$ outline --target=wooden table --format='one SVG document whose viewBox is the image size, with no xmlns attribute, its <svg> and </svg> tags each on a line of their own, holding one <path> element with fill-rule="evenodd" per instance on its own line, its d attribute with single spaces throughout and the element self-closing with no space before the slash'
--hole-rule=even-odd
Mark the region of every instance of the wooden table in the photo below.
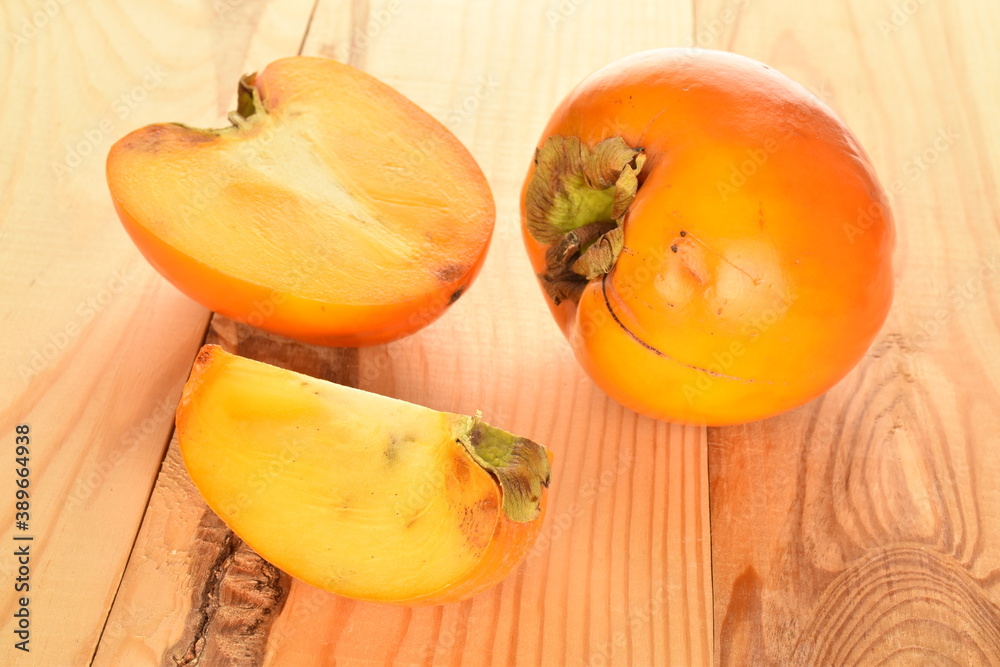
<svg viewBox="0 0 1000 667">
<path fill-rule="evenodd" d="M 3 407 L 0 663 L 17 665 L 332 664 L 1000 664 L 1000 191 L 1000 4 L 986 0 L 852 0 L 818 3 L 778 0 L 557 1 L 339 0 L 6 0 L 0 13 L 4 50 L 2 227 Z M 589 71 L 636 50 L 679 44 L 728 49 L 766 61 L 812 89 L 854 129 L 891 192 L 898 225 L 897 294 L 888 322 L 863 363 L 827 395 L 786 415 L 751 425 L 705 430 L 644 419 L 606 398 L 580 370 L 544 306 L 519 240 L 518 193 L 535 141 L 556 102 Z M 164 281 L 139 256 L 115 218 L 104 183 L 103 158 L 113 140 L 142 124 L 170 119 L 203 126 L 224 125 L 239 75 L 296 51 L 342 59 L 385 80 L 447 124 L 472 151 L 492 184 L 499 212 L 494 244 L 480 279 L 444 318 L 408 340 L 364 350 L 327 350 L 294 345 L 215 319 Z M 305 586 L 262 562 L 220 524 L 191 489 L 171 443 L 173 407 L 207 327 L 209 336 L 241 352 L 443 410 L 485 413 L 488 420 L 549 445 L 557 455 L 549 514 L 539 547 L 503 585 L 459 605 L 407 609 L 356 603 Z M 15 426 L 30 425 L 31 514 L 28 532 L 14 529 Z M 30 593 L 15 593 L 15 537 L 30 535 Z M 30 654 L 13 649 L 20 595 L 29 596 Z"/>
</svg>

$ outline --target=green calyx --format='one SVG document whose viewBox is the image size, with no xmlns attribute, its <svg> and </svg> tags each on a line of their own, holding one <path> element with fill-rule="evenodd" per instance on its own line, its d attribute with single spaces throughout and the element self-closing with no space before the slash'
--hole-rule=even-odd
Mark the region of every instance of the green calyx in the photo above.
<svg viewBox="0 0 1000 667">
<path fill-rule="evenodd" d="M 553 198 L 551 208 L 541 220 L 542 224 L 534 225 L 538 237 L 554 240 L 560 236 L 591 223 L 613 219 L 614 194 L 616 189 L 613 185 L 603 189 L 592 188 L 580 174 L 570 174 L 562 181 L 563 191 Z"/>
<path fill-rule="evenodd" d="M 610 271 L 623 247 L 623 220 L 638 189 L 638 175 L 645 161 L 644 150 L 631 148 L 619 137 L 604 140 L 591 149 L 577 138 L 554 135 L 548 138 L 535 155 L 535 171 L 526 193 L 526 224 L 529 232 L 536 241 L 550 246 L 546 254 L 546 271 L 538 277 L 555 304 L 567 299 L 577 302 L 586 282 Z"/>
<path fill-rule="evenodd" d="M 478 412 L 474 417 L 459 416 L 456 431 L 456 440 L 462 444 L 473 459 L 498 481 L 502 494 L 502 510 L 510 520 L 521 523 L 532 521 L 540 516 L 542 487 L 547 487 L 550 481 L 550 465 L 546 448 L 526 438 L 516 436 L 482 422 Z"/>
</svg>

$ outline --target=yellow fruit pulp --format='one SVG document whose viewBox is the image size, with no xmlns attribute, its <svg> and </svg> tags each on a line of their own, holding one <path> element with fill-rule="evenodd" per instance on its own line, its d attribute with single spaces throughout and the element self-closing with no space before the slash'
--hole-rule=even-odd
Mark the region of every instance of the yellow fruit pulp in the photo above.
<svg viewBox="0 0 1000 667">
<path fill-rule="evenodd" d="M 404 602 L 434 594 L 469 576 L 484 555 L 501 519 L 501 491 L 496 480 L 474 461 L 455 435 L 471 418 L 438 412 L 416 405 L 319 380 L 226 353 L 216 346 L 206 346 L 200 353 L 178 409 L 178 438 L 188 472 L 210 507 L 261 556 L 300 579 L 346 596 L 372 600 Z"/>
<path fill-rule="evenodd" d="M 316 58 L 291 58 L 272 64 L 263 74 L 247 79 L 261 95 L 254 113 L 236 126 L 208 132 L 176 124 L 153 125 L 122 139 L 111 152 L 107 172 L 115 200 L 128 217 L 171 248 L 228 276 L 301 298 L 341 305 L 368 305 L 416 300 L 465 275 L 480 262 L 492 231 L 493 204 L 485 179 L 462 144 L 412 103 L 382 83 L 343 64 Z"/>
</svg>

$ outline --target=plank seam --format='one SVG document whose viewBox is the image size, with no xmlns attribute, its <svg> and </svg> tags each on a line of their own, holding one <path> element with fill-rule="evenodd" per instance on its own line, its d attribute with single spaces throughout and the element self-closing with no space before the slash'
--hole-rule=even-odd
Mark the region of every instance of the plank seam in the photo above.
<svg viewBox="0 0 1000 667">
<path fill-rule="evenodd" d="M 136 545 L 147 515 L 152 497 L 156 489 L 158 480 L 163 468 L 176 427 L 174 424 L 169 431 L 163 449 L 160 468 L 149 490 L 142 514 L 136 531 L 117 585 L 99 634 L 94 647 L 89 663 L 92 667 L 95 660 L 112 614 L 114 610 L 130 562 L 135 552 Z M 211 326 L 212 314 L 209 312 L 198 349 L 205 343 Z M 189 368 L 193 365 L 198 350 L 194 351 Z"/>
<path fill-rule="evenodd" d="M 314 0 L 313 4 L 299 47 L 297 51 L 297 55 L 301 56 L 303 52 L 310 33 L 310 31 L 320 0 Z"/>
</svg>

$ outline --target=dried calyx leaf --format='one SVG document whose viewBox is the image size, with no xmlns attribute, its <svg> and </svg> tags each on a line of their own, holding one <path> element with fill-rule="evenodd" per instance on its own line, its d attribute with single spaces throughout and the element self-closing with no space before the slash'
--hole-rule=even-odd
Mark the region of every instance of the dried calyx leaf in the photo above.
<svg viewBox="0 0 1000 667">
<path fill-rule="evenodd" d="M 518 437 L 482 422 L 479 412 L 475 417 L 461 417 L 455 437 L 466 449 L 475 461 L 498 481 L 501 488 L 503 513 L 514 522 L 528 522 L 537 518 L 541 511 L 542 487 L 547 487 L 550 480 L 550 466 L 547 451 L 544 447 L 526 438 Z"/>
<path fill-rule="evenodd" d="M 587 281 L 609 272 L 623 247 L 622 221 L 638 189 L 638 175 L 646 159 L 642 149 L 631 148 L 619 137 L 604 140 L 591 149 L 577 137 L 550 136 L 536 153 L 534 174 L 526 194 L 526 223 L 529 233 L 537 241 L 551 246 L 547 254 L 547 270 L 539 278 L 556 305 L 564 299 L 577 300 Z"/>
<path fill-rule="evenodd" d="M 609 220 L 590 224 L 567 233 L 547 249 L 546 254 L 547 271 L 540 276 L 541 282 L 549 296 L 557 305 L 566 299 L 577 302 L 583 289 L 590 277 L 586 275 L 589 271 L 577 272 L 575 268 L 586 254 L 600 242 L 604 235 L 617 229 L 617 221 Z"/>
<path fill-rule="evenodd" d="M 619 225 L 605 233 L 586 248 L 574 262 L 571 267 L 574 272 L 589 280 L 607 273 L 613 265 L 623 247 L 624 234 L 621 226 Z"/>
</svg>

